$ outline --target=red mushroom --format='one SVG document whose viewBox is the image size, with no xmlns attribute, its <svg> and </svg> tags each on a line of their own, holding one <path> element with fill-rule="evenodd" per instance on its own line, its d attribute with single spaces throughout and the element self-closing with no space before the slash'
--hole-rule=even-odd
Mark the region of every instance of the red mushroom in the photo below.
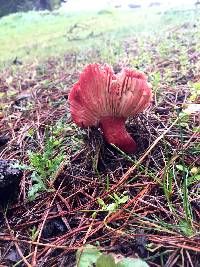
<svg viewBox="0 0 200 267">
<path fill-rule="evenodd" d="M 136 144 L 135 142 L 126 130 L 125 125 L 125 120 L 130 116 L 136 115 L 145 109 L 149 103 L 151 98 L 151 88 L 147 81 L 146 75 L 136 70 L 124 69 L 116 75 L 114 73 L 110 66 L 104 66 L 94 63 L 87 66 L 82 73 L 78 82 L 73 87 L 69 95 L 70 111 L 74 122 L 79 126 L 85 128 L 91 126 L 99 126 L 103 133 L 107 142 L 116 146 L 125 152 L 132 153 L 136 151 Z"/>
</svg>

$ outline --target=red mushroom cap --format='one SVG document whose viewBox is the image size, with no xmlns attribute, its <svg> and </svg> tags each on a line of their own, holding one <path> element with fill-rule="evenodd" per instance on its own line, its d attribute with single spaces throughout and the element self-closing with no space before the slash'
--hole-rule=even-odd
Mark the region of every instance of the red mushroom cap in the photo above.
<svg viewBox="0 0 200 267">
<path fill-rule="evenodd" d="M 124 69 L 119 73 L 115 75 L 111 67 L 106 65 L 103 66 L 95 63 L 93 64 L 89 64 L 83 71 L 78 82 L 74 86 L 69 94 L 70 110 L 73 119 L 76 124 L 81 127 L 96 126 L 100 126 L 104 133 L 107 141 L 110 143 L 113 142 L 120 147 L 125 151 L 129 150 L 133 151 L 136 149 L 124 149 L 124 146 L 120 145 L 121 141 L 118 143 L 115 139 L 117 138 L 116 134 L 110 134 L 110 130 L 107 130 L 109 123 L 109 117 L 111 120 L 110 128 L 115 122 L 119 125 L 119 120 L 121 125 L 118 130 L 118 131 L 125 121 L 127 117 L 135 115 L 139 113 L 145 109 L 149 103 L 151 98 L 151 89 L 144 74 L 136 70 Z M 124 125 L 123 128 L 123 132 L 126 131 Z M 109 136 L 115 136 L 114 139 Z M 108 136 L 105 132 L 109 132 Z M 127 132 L 126 132 L 131 139 L 132 139 Z"/>
</svg>

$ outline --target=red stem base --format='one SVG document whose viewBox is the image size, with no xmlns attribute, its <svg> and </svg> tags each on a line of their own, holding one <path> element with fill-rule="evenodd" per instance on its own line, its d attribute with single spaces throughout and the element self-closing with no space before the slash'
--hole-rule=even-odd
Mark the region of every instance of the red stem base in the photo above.
<svg viewBox="0 0 200 267">
<path fill-rule="evenodd" d="M 107 142 L 111 144 L 113 144 L 119 148 L 123 151 L 127 153 L 133 153 L 135 152 L 137 147 L 135 142 L 132 138 L 128 133 L 125 127 L 125 119 L 123 118 L 107 117 L 105 117 L 101 119 L 100 123 L 100 127 L 103 132 L 104 135 Z"/>
</svg>

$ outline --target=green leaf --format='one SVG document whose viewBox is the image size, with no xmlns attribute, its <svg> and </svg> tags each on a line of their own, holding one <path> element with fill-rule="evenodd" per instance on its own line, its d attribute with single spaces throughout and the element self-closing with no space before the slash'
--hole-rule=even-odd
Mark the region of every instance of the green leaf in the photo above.
<svg viewBox="0 0 200 267">
<path fill-rule="evenodd" d="M 200 91 L 200 82 L 196 82 L 195 84 L 194 82 L 194 88 L 197 92 Z"/>
<path fill-rule="evenodd" d="M 194 232 L 192 228 L 191 224 L 186 221 L 182 220 L 181 222 L 180 220 L 179 226 L 183 234 L 187 236 L 191 236 L 195 233 Z"/>
<path fill-rule="evenodd" d="M 53 142 L 53 146 L 57 146 L 60 145 L 61 141 L 60 140 L 56 140 L 54 141 Z"/>
<path fill-rule="evenodd" d="M 27 165 L 23 164 L 15 163 L 11 165 L 13 168 L 21 170 L 31 170 L 31 167 Z"/>
<path fill-rule="evenodd" d="M 104 199 L 98 198 L 97 200 L 98 204 L 104 208 L 105 208 L 106 205 L 104 201 L 102 200 Z"/>
<path fill-rule="evenodd" d="M 115 261 L 112 255 L 102 255 L 97 259 L 96 263 L 96 267 L 116 267 Z"/>
<path fill-rule="evenodd" d="M 116 267 L 149 267 L 149 266 L 146 262 L 141 259 L 137 258 L 124 258 L 123 260 L 116 264 Z"/>
<path fill-rule="evenodd" d="M 193 132 L 200 133 L 200 127 L 194 127 L 192 130 Z"/>
<path fill-rule="evenodd" d="M 120 198 L 118 203 L 121 204 L 123 204 L 127 202 L 129 198 L 130 197 L 126 195 L 124 196 L 121 198 Z"/>
<path fill-rule="evenodd" d="M 198 175 L 194 175 L 188 178 L 188 186 L 192 184 L 196 183 L 200 181 L 200 174 L 196 174 Z"/>
<path fill-rule="evenodd" d="M 77 267 L 92 267 L 94 263 L 96 263 L 100 255 L 101 257 L 101 252 L 97 251 L 99 250 L 94 246 L 90 245 L 86 245 L 84 248 L 80 249 L 79 248 L 76 254 L 76 257 Z"/>
<path fill-rule="evenodd" d="M 182 165 L 176 165 L 176 168 L 181 171 L 186 171 L 187 169 Z"/>
<path fill-rule="evenodd" d="M 116 211 L 117 207 L 118 209 L 118 204 L 116 203 L 112 203 L 110 204 L 106 207 L 107 212 L 108 211 Z"/>
<path fill-rule="evenodd" d="M 180 122 L 180 126 L 187 128 L 188 128 L 188 123 L 186 122 Z"/>
<path fill-rule="evenodd" d="M 113 195 L 115 200 L 119 201 L 120 199 L 120 198 L 115 192 Z"/>
</svg>

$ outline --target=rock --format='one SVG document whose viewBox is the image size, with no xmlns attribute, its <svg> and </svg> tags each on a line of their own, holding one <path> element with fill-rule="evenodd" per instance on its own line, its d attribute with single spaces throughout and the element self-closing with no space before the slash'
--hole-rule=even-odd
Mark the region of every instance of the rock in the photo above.
<svg viewBox="0 0 200 267">
<path fill-rule="evenodd" d="M 13 200 L 19 190 L 19 185 L 21 177 L 22 179 L 23 172 L 20 170 L 14 167 L 13 166 L 15 162 L 1 159 L 0 162 L 0 204 L 3 203 L 4 203 L 12 199 Z"/>
<path fill-rule="evenodd" d="M 6 145 L 9 140 L 9 137 L 7 136 L 0 136 L 0 147 Z"/>
<path fill-rule="evenodd" d="M 63 222 L 59 219 L 53 219 L 51 220 L 46 222 L 43 229 L 42 236 L 42 237 L 46 239 L 48 238 L 55 237 L 64 233 L 66 233 L 67 230 L 66 227 Z"/>
</svg>

